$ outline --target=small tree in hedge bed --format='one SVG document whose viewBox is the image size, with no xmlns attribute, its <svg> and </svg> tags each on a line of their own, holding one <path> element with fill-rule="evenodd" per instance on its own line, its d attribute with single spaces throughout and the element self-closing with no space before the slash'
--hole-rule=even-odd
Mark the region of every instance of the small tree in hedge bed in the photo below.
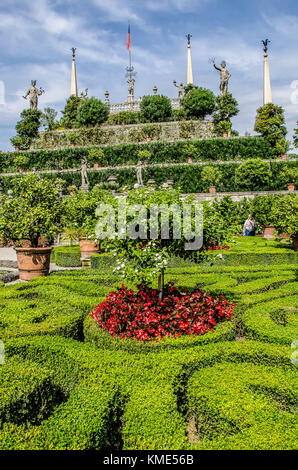
<svg viewBox="0 0 298 470">
<path fill-rule="evenodd" d="M 161 95 L 147 95 L 143 97 L 140 106 L 140 122 L 165 122 L 170 120 L 172 116 L 172 108 L 171 103 L 168 97 Z"/>
<path fill-rule="evenodd" d="M 281 197 L 276 200 L 272 208 L 272 218 L 274 226 L 276 230 L 279 234 L 287 233 L 291 235 L 292 237 L 297 239 L 298 231 L 298 196 L 294 194 L 289 194 Z"/>
<path fill-rule="evenodd" d="M 201 175 L 202 180 L 206 186 L 206 190 L 207 189 L 212 186 L 216 187 L 220 182 L 222 178 L 222 173 L 219 169 L 218 167 L 210 166 L 204 166 Z"/>
<path fill-rule="evenodd" d="M 193 251 L 185 249 L 185 238 L 175 239 L 173 235 L 174 222 L 181 221 L 184 229 L 186 221 L 183 215 L 183 203 L 193 203 L 192 197 L 182 201 L 178 191 L 168 189 L 156 191 L 146 188 L 130 191 L 125 198 L 126 206 L 134 209 L 132 213 L 128 214 L 126 220 L 126 228 L 131 224 L 137 227 L 134 240 L 125 236 L 124 231 L 117 233 L 120 228 L 118 224 L 119 214 L 123 214 L 123 208 L 118 206 L 119 200 L 114 197 L 113 205 L 115 212 L 116 231 L 108 232 L 109 236 L 106 240 L 105 228 L 109 216 L 109 212 L 97 214 L 102 216 L 96 228 L 97 238 L 104 240 L 101 246 L 113 251 L 118 260 L 116 270 L 124 278 L 148 286 L 158 277 L 159 283 L 160 296 L 162 299 L 164 286 L 164 273 L 170 256 L 176 256 L 198 262 L 205 260 L 211 256 L 207 248 L 225 244 L 233 236 L 234 228 L 228 227 L 223 217 L 209 204 L 202 204 L 204 217 L 203 224 L 203 243 L 200 249 Z M 161 235 L 161 214 L 159 213 L 154 240 L 150 233 L 149 221 L 152 214 L 152 205 L 167 208 L 171 206 L 176 208 L 169 216 L 169 239 L 163 239 Z M 192 230 L 194 230 L 194 216 L 192 222 Z M 182 215 L 181 220 L 179 215 L 180 210 Z"/>
<path fill-rule="evenodd" d="M 20 115 L 21 119 L 16 125 L 17 136 L 12 138 L 11 137 L 11 142 L 14 146 L 18 147 L 22 150 L 25 150 L 29 148 L 31 143 L 32 139 L 38 136 L 38 132 L 41 122 L 42 112 L 38 110 L 27 109 L 22 111 Z"/>
<path fill-rule="evenodd" d="M 194 87 L 189 91 L 187 92 L 182 101 L 182 106 L 185 111 L 188 118 L 200 119 L 204 119 L 207 115 L 212 114 L 216 106 L 216 99 L 214 93 L 210 90 L 200 87 Z"/>
<path fill-rule="evenodd" d="M 99 125 L 106 121 L 107 121 L 109 114 L 109 110 L 108 106 L 104 104 L 101 100 L 92 97 L 84 100 L 81 104 L 78 109 L 77 116 L 77 121 L 79 126 L 94 126 Z"/>
<path fill-rule="evenodd" d="M 45 237 L 49 242 L 61 229 L 61 223 L 62 209 L 61 200 L 59 196 L 59 191 L 54 182 L 47 179 L 40 179 L 35 175 L 29 175 L 14 180 L 13 185 L 13 198 L 2 198 L 0 209 L 0 237 L 6 243 L 13 241 L 16 246 L 21 245 L 22 240 L 29 240 L 31 247 L 36 248 L 41 246 L 41 237 Z"/>
<path fill-rule="evenodd" d="M 272 175 L 270 163 L 259 159 L 251 159 L 239 165 L 235 173 L 235 181 L 236 185 L 245 190 L 260 190 L 268 188 Z"/>
<path fill-rule="evenodd" d="M 256 196 L 251 202 L 251 211 L 250 211 L 257 223 L 263 226 L 266 225 L 273 225 L 273 219 L 272 208 L 276 201 L 280 199 L 280 195 L 269 195 L 265 196 Z"/>
<path fill-rule="evenodd" d="M 213 115 L 213 119 L 215 126 L 216 130 L 220 135 L 224 132 L 230 132 L 232 127 L 231 118 L 235 116 L 239 113 L 239 109 L 237 100 L 229 93 L 222 96 L 218 96 L 216 99 L 216 110 Z"/>
<path fill-rule="evenodd" d="M 77 116 L 78 108 L 81 103 L 82 102 L 80 98 L 75 96 L 70 96 L 67 101 L 64 109 L 62 112 L 63 115 L 61 119 L 61 125 L 66 127 L 69 128 L 74 128 L 78 126 L 77 123 Z"/>
<path fill-rule="evenodd" d="M 271 155 L 274 157 L 279 157 L 283 154 L 287 152 L 288 147 L 289 143 L 286 139 L 287 131 L 285 124 L 284 109 L 281 107 L 270 103 L 265 105 L 257 110 L 257 115 L 254 130 L 259 133 L 270 143 L 271 149 Z"/>
</svg>

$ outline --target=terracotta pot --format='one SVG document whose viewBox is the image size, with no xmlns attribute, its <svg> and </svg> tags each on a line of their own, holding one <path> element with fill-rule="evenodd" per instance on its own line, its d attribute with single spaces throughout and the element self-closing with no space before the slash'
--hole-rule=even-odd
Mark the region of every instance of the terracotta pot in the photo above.
<svg viewBox="0 0 298 470">
<path fill-rule="evenodd" d="M 126 124 L 126 122 L 122 122 L 122 125 L 125 126 Z"/>
<path fill-rule="evenodd" d="M 224 134 L 223 132 L 223 136 L 224 138 L 228 138 L 228 133 L 225 132 Z"/>
<path fill-rule="evenodd" d="M 263 237 L 269 239 L 274 238 L 274 233 L 275 227 L 271 225 L 264 225 L 263 228 Z"/>
<path fill-rule="evenodd" d="M 281 157 L 282 160 L 287 160 L 287 154 L 282 154 Z"/>
<path fill-rule="evenodd" d="M 15 151 L 20 151 L 20 147 L 18 146 L 16 146 L 15 149 Z"/>
<path fill-rule="evenodd" d="M 75 143 L 71 143 L 71 147 L 75 147 Z"/>
<path fill-rule="evenodd" d="M 288 186 L 288 191 L 295 191 L 295 184 L 291 183 L 290 183 L 286 186 Z"/>
<path fill-rule="evenodd" d="M 99 166 L 99 164 L 98 163 L 94 163 L 93 167 L 94 165 L 94 168 L 98 168 Z"/>
<path fill-rule="evenodd" d="M 193 160 L 190 156 L 188 159 L 188 163 L 192 163 L 193 161 Z"/>
<path fill-rule="evenodd" d="M 23 168 L 19 168 L 19 172 L 22 173 L 24 172 L 24 169 Z"/>
<path fill-rule="evenodd" d="M 296 234 L 292 236 L 293 245 L 294 251 L 296 251 L 297 253 L 298 249 L 298 235 L 296 232 Z"/>
<path fill-rule="evenodd" d="M 99 252 L 100 246 L 100 245 L 96 243 L 92 240 L 90 240 L 86 238 L 81 238 L 80 241 L 80 245 L 81 257 L 82 259 L 91 258 L 89 257 Z"/>
<path fill-rule="evenodd" d="M 211 194 L 215 194 L 216 192 L 216 187 L 214 186 L 210 186 L 209 189 L 209 193 Z"/>
<path fill-rule="evenodd" d="M 14 247 L 17 254 L 18 267 L 19 271 L 19 276 L 20 280 L 28 281 L 34 278 L 47 276 L 49 274 L 50 264 L 50 258 L 53 247 L 39 248 L 33 248 L 31 247 L 27 248 L 23 248 Z"/>
<path fill-rule="evenodd" d="M 147 137 L 146 140 L 148 142 L 150 142 L 152 140 L 151 137 Z"/>
</svg>

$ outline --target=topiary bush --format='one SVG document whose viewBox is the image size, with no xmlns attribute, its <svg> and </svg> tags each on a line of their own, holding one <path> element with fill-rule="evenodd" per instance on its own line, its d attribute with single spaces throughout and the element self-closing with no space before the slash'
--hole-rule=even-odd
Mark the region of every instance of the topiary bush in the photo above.
<svg viewBox="0 0 298 470">
<path fill-rule="evenodd" d="M 251 159 L 246 162 L 240 164 L 235 173 L 235 181 L 236 185 L 245 190 L 251 190 L 256 191 L 264 189 L 264 187 L 268 187 L 270 181 L 272 177 L 270 163 L 263 161 L 260 159 Z"/>
<path fill-rule="evenodd" d="M 203 119 L 214 111 L 216 104 L 216 100 L 215 96 L 212 91 L 204 88 L 199 88 L 195 87 L 185 94 L 181 104 L 188 118 Z"/>
<path fill-rule="evenodd" d="M 89 127 L 99 125 L 103 123 L 108 119 L 109 111 L 108 106 L 103 103 L 98 99 L 91 97 L 83 100 L 78 108 L 77 117 L 77 121 L 79 126 L 85 126 Z"/>
<path fill-rule="evenodd" d="M 75 96 L 70 96 L 67 101 L 64 110 L 62 111 L 61 126 L 64 126 L 68 128 L 74 128 L 78 126 L 77 121 L 77 117 L 78 109 L 81 103 L 82 102 L 80 98 Z"/>
<path fill-rule="evenodd" d="M 164 122 L 169 121 L 172 116 L 172 108 L 170 100 L 166 96 L 160 95 L 147 95 L 142 98 L 140 106 L 140 118 L 141 122 Z"/>
<path fill-rule="evenodd" d="M 257 115 L 254 130 L 262 135 L 269 143 L 271 147 L 271 153 L 270 151 L 272 157 L 279 157 L 287 152 L 289 142 L 286 140 L 287 130 L 285 123 L 284 111 L 282 107 L 270 103 L 260 107 L 257 111 Z"/>
</svg>

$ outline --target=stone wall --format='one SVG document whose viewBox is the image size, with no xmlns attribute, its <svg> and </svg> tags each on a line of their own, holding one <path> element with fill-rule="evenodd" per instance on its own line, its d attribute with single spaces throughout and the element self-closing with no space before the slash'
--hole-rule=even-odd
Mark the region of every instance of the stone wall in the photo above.
<svg viewBox="0 0 298 470">
<path fill-rule="evenodd" d="M 214 130 L 214 125 L 212 121 L 182 121 L 180 122 L 172 122 L 148 124 L 139 124 L 111 126 L 101 126 L 90 128 L 84 128 L 69 130 L 45 132 L 41 132 L 38 138 L 32 141 L 31 149 L 54 149 L 58 148 L 69 147 L 73 141 L 77 146 L 114 145 L 134 143 L 142 143 L 150 141 L 155 142 L 173 142 L 181 140 L 190 140 L 211 139 L 215 137 Z"/>
</svg>

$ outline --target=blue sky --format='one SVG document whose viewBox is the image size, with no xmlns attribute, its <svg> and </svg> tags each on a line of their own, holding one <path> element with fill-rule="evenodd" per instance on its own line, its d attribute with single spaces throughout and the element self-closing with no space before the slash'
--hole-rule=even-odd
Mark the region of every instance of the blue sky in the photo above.
<svg viewBox="0 0 298 470">
<path fill-rule="evenodd" d="M 27 0 L 0 0 L 0 150 L 10 149 L 10 137 L 15 134 L 14 127 L 20 112 L 29 105 L 22 97 L 34 78 L 47 92 L 40 98 L 40 109 L 49 106 L 61 111 L 70 92 L 71 47 L 77 47 L 77 66 L 79 90 L 89 88 L 89 95 L 104 99 L 104 91 L 109 90 L 112 103 L 124 102 L 128 94 L 124 68 L 128 65 L 128 54 L 126 49 L 127 21 L 131 20 L 132 53 L 133 63 L 137 72 L 135 93 L 137 97 L 152 93 L 152 88 L 156 85 L 160 93 L 172 97 L 178 96 L 172 79 L 186 83 L 186 33 L 192 33 L 192 53 L 194 78 L 195 84 L 209 88 L 218 94 L 219 76 L 208 61 L 213 56 L 219 64 L 224 58 L 232 75 L 230 82 L 230 90 L 240 104 L 240 114 L 234 120 L 234 126 L 243 135 L 246 131 L 253 133 L 256 110 L 262 103 L 263 69 L 262 39 L 270 38 L 270 68 L 273 97 L 273 102 L 285 108 L 290 138 L 298 117 L 298 64 L 297 55 L 298 33 L 298 15 L 297 0 L 109 0 L 39 0 L 35 2 Z M 6 93 L 1 94 L 2 83 Z"/>
</svg>

